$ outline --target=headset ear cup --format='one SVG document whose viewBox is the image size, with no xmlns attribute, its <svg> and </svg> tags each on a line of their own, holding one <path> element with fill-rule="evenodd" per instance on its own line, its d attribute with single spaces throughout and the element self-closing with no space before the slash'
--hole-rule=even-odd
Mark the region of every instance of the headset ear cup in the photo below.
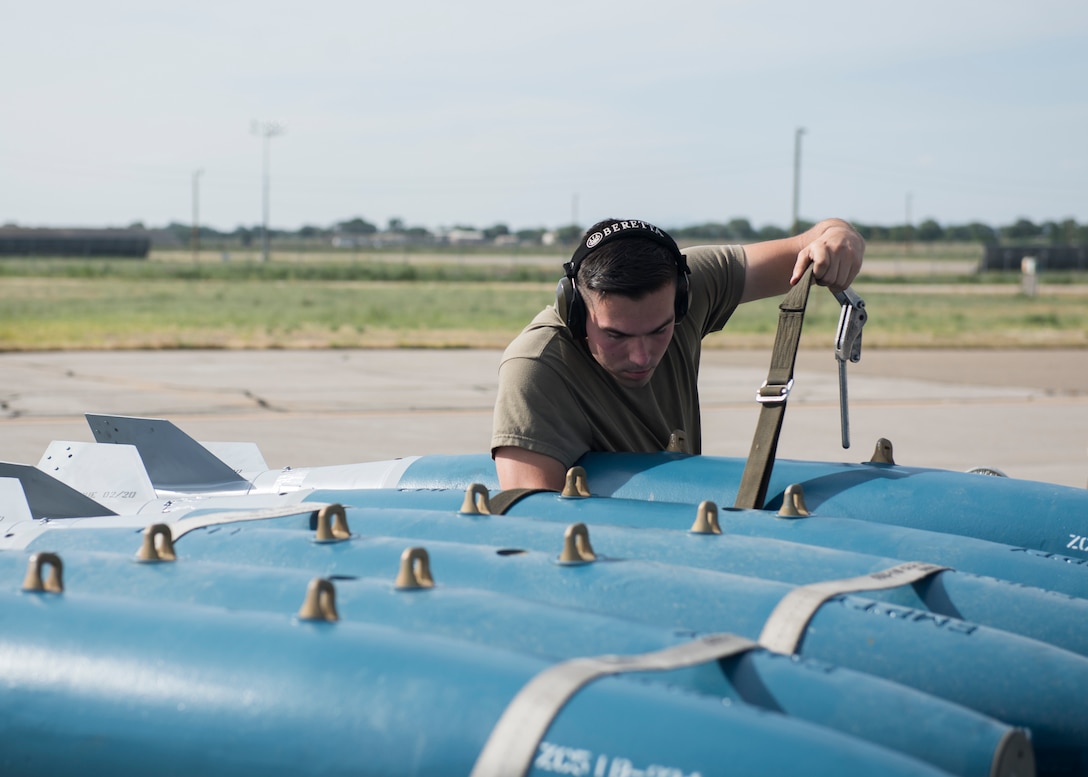
<svg viewBox="0 0 1088 777">
<path fill-rule="evenodd" d="M 566 322 L 569 314 L 570 306 L 570 301 L 573 295 L 573 290 L 571 280 L 565 276 L 558 283 L 556 289 L 555 307 L 561 319 Z"/>
<path fill-rule="evenodd" d="M 585 339 L 586 335 L 586 320 L 587 316 L 585 302 L 575 286 L 567 319 L 567 324 L 574 339 L 578 341 Z"/>
<path fill-rule="evenodd" d="M 680 272 L 678 276 L 674 309 L 675 323 L 679 323 L 683 320 L 687 313 L 690 305 L 690 282 L 688 272 Z"/>
<path fill-rule="evenodd" d="M 586 312 L 584 300 L 578 292 L 574 280 L 569 277 L 563 277 L 557 286 L 556 295 L 556 308 L 560 316 L 565 322 L 573 337 L 577 341 L 585 338 L 586 334 L 585 328 Z"/>
</svg>

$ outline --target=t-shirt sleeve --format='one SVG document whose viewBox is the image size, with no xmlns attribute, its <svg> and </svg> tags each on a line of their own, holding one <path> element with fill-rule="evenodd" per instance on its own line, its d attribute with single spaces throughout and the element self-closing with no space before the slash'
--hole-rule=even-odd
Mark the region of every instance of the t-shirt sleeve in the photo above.
<svg viewBox="0 0 1088 777">
<path fill-rule="evenodd" d="M 738 306 L 742 295 L 745 281 L 746 261 L 743 247 L 736 245 L 712 245 L 694 247 L 685 250 L 691 272 L 691 314 L 701 323 L 700 337 L 721 330 Z"/>
<path fill-rule="evenodd" d="M 591 433 L 583 412 L 566 383 L 549 365 L 527 358 L 506 358 L 499 367 L 499 388 L 494 409 L 491 450 L 505 446 L 514 446 L 553 457 L 568 468 L 590 448 Z"/>
</svg>

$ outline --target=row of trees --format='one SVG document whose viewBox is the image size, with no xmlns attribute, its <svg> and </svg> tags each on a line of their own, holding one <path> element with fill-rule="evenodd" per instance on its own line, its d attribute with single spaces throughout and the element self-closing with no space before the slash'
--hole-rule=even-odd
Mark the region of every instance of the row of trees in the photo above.
<svg viewBox="0 0 1088 777">
<path fill-rule="evenodd" d="M 974 242 L 986 244 L 1003 243 L 1036 243 L 1050 245 L 1088 245 L 1088 224 L 1079 224 L 1072 218 L 1060 222 L 1048 221 L 1037 224 L 1027 219 L 1020 219 L 1011 224 L 995 228 L 980 222 L 944 226 L 930 218 L 916 225 L 908 224 L 889 226 L 855 223 L 855 226 L 866 240 L 894 242 Z M 723 224 L 709 223 L 675 230 L 671 233 L 678 238 L 716 239 L 745 241 L 771 239 L 787 236 L 787 231 L 775 226 L 766 226 L 757 230 L 745 219 L 735 219 Z M 802 222 L 798 227 L 805 229 L 811 226 L 811 222 Z"/>
<path fill-rule="evenodd" d="M 533 245 L 551 242 L 562 244 L 574 243 L 583 234 L 585 226 L 571 224 L 555 229 L 536 228 L 513 231 L 502 223 L 483 228 L 463 224 L 435 231 L 419 226 L 409 226 L 400 218 L 390 218 L 383 229 L 359 216 L 327 226 L 304 226 L 296 231 L 269 229 L 269 237 L 275 240 L 291 239 L 308 242 L 321 242 L 350 238 L 357 244 L 366 242 L 437 243 L 448 242 L 451 235 L 479 235 L 479 242 Z M 887 226 L 855 223 L 859 231 L 869 241 L 910 242 L 971 242 L 990 244 L 1088 245 L 1088 224 L 1079 224 L 1073 219 L 1036 223 L 1024 218 L 997 228 L 979 222 L 957 225 L 942 225 L 931 218 L 918 223 Z M 688 226 L 667 228 L 676 239 L 685 241 L 742 242 L 771 239 L 787 236 L 789 231 L 774 225 L 766 225 L 757 229 L 746 218 L 736 218 L 726 222 L 709 222 Z M 240 226 L 230 232 L 222 232 L 206 226 L 199 229 L 201 243 L 232 243 L 247 246 L 259 242 L 262 228 Z M 153 230 L 155 243 L 189 245 L 193 235 L 192 225 L 174 222 L 162 229 Z M 812 225 L 803 222 L 799 225 L 802 229 Z M 133 224 L 134 228 L 144 228 L 142 224 Z"/>
</svg>

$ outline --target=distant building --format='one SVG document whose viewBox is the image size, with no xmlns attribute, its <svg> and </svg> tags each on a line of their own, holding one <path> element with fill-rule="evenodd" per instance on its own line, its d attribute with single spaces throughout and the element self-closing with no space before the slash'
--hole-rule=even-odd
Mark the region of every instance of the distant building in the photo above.
<svg viewBox="0 0 1088 777">
<path fill-rule="evenodd" d="M 131 229 L 62 229 L 1 227 L 0 232 L 0 256 L 108 257 L 147 258 L 151 243 L 150 236 L 145 230 Z"/>
<path fill-rule="evenodd" d="M 1088 270 L 1088 246 L 1059 246 L 1019 245 L 1015 246 L 987 245 L 980 267 L 981 270 L 1009 270 L 1020 272 L 1022 266 L 1021 262 L 1026 257 L 1034 258 L 1037 271 L 1060 270 Z"/>
<path fill-rule="evenodd" d="M 363 234 L 338 233 L 331 238 L 331 245 L 335 248 L 382 248 L 422 244 L 431 242 L 430 236 L 426 233 L 419 234 L 406 232 L 395 232 L 383 231 Z"/>
<path fill-rule="evenodd" d="M 445 241 L 451 244 L 458 245 L 478 245 L 486 242 L 486 237 L 483 232 L 479 230 L 459 229 L 450 229 L 444 233 Z"/>
</svg>

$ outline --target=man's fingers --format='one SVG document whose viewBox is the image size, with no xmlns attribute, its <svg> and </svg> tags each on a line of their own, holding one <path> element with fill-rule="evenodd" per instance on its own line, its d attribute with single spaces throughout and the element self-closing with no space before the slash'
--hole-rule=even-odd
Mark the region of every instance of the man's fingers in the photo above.
<svg viewBox="0 0 1088 777">
<path fill-rule="evenodd" d="M 833 227 L 825 231 L 816 239 L 807 245 L 798 253 L 790 280 L 790 286 L 796 285 L 808 267 L 812 266 L 814 280 L 820 285 L 829 287 L 836 292 L 849 286 L 860 269 L 864 250 L 864 243 L 854 230 Z"/>
<path fill-rule="evenodd" d="M 794 286 L 799 282 L 808 266 L 811 262 L 807 248 L 799 253 L 790 279 L 790 287 Z"/>
<path fill-rule="evenodd" d="M 817 283 L 821 283 L 821 279 L 827 274 L 829 263 L 829 254 L 826 247 L 819 243 L 813 243 L 803 249 L 798 255 L 790 281 L 791 286 L 799 282 L 807 268 L 812 264 L 813 276 Z"/>
<path fill-rule="evenodd" d="M 858 252 L 850 242 L 830 243 L 820 239 L 807 246 L 799 253 L 791 281 L 791 286 L 797 282 L 810 263 L 813 268 L 813 277 L 818 285 L 830 287 L 838 292 L 849 286 L 860 268 L 862 250 Z"/>
</svg>

